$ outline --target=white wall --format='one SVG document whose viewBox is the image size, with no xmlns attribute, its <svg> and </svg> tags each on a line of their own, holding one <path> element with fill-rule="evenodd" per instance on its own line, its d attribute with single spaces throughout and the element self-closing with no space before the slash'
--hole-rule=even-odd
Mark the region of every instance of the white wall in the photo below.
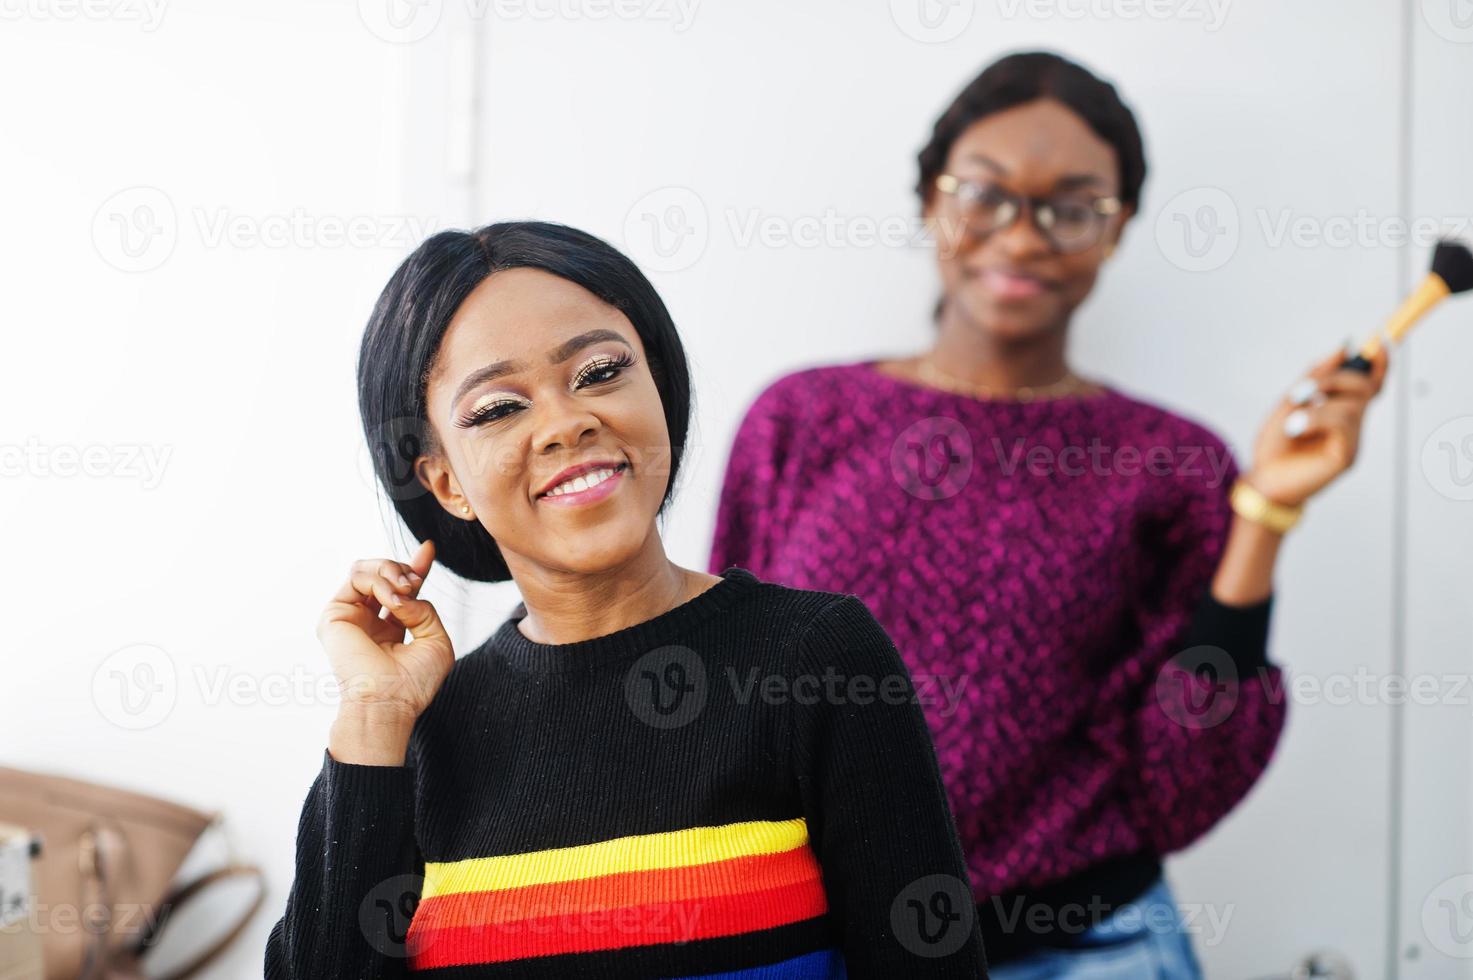
<svg viewBox="0 0 1473 980">
<path fill-rule="evenodd" d="M 423 50 L 385 42 L 366 29 L 354 5 L 271 1 L 246 4 L 168 3 L 152 28 L 128 16 L 137 8 L 119 1 L 106 17 L 65 18 L 65 6 L 5 7 L 0 29 L 0 118 L 4 351 L 0 403 L 7 479 L 1 480 L 4 592 L 13 597 L 0 693 L 4 762 L 122 784 L 227 812 L 241 856 L 262 862 L 271 878 L 268 908 L 210 978 L 259 976 L 266 933 L 286 897 L 298 811 L 321 757 L 332 710 L 314 683 L 330 677 L 312 631 L 317 614 L 354 557 L 383 553 L 387 542 L 358 433 L 352 359 L 371 304 L 393 268 L 430 228 L 466 220 L 442 166 L 423 179 L 446 143 L 445 100 L 436 93 L 408 102 L 415 86 L 434 84 Z M 62 474 L 70 452 L 99 452 L 96 475 Z M 118 221 L 131 230 L 136 257 L 124 252 Z M 148 468 L 126 458 L 134 450 L 153 455 Z"/>
<path fill-rule="evenodd" d="M 569 221 L 625 246 L 649 271 L 680 325 L 694 360 L 700 413 L 686 483 L 666 535 L 676 560 L 703 567 L 724 454 L 743 407 L 765 381 L 797 366 L 920 348 L 935 287 L 930 254 L 904 234 L 913 217 L 914 156 L 937 112 L 981 65 L 1005 50 L 1038 44 L 1069 52 L 1116 79 L 1144 123 L 1151 169 L 1142 213 L 1075 329 L 1079 367 L 1211 423 L 1244 457 L 1263 412 L 1304 363 L 1373 327 L 1419 273 L 1426 249 L 1396 249 L 1385 226 L 1393 217 L 1467 218 L 1473 30 L 1460 27 L 1458 0 L 1166 3 L 981 0 L 833 0 L 800 6 L 764 0 L 583 0 L 208 4 L 115 0 L 74 19 L 61 2 L 0 5 L 4 214 L 0 408 L 8 478 L 0 481 L 5 593 L 20 599 L 6 652 L 1 762 L 107 780 L 228 812 L 239 851 L 268 869 L 268 908 L 213 978 L 252 975 L 289 883 L 297 810 L 319 762 L 332 711 L 312 623 L 350 559 L 393 549 L 359 438 L 351 374 L 361 324 L 389 272 L 426 230 L 517 216 Z M 1398 707 L 1374 697 L 1355 704 L 1295 703 L 1280 755 L 1244 807 L 1169 868 L 1181 900 L 1231 917 L 1222 937 L 1198 943 L 1213 978 L 1281 973 L 1312 948 L 1339 949 L 1363 977 L 1471 977 L 1465 944 L 1440 903 L 1473 895 L 1468 705 Z M 1342 682 L 1356 671 L 1468 674 L 1472 526 L 1473 398 L 1461 369 L 1473 354 L 1472 307 L 1448 305 L 1422 331 L 1369 424 L 1358 468 L 1313 507 L 1285 554 L 1274 655 L 1309 682 Z M 460 646 L 479 641 L 515 601 L 509 587 L 463 589 L 430 581 Z M 1229 232 L 1200 260 L 1185 249 L 1177 219 L 1206 207 Z M 61 475 L 70 447 L 99 454 L 97 475 Z M 1327 241 L 1356 221 L 1370 241 L 1346 248 Z M 349 223 L 362 241 L 344 246 L 331 236 Z M 1308 239 L 1276 238 L 1287 219 Z"/>
</svg>

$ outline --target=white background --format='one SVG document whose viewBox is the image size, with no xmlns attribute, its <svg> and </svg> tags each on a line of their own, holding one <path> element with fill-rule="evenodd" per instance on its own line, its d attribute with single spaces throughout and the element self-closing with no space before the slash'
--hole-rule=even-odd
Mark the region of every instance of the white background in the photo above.
<svg viewBox="0 0 1473 980">
<path fill-rule="evenodd" d="M 611 239 L 641 261 L 676 316 L 694 363 L 699 412 L 685 484 L 666 533 L 675 560 L 704 567 L 725 451 L 743 408 L 764 383 L 798 366 L 918 350 L 928 339 L 933 257 L 916 242 L 872 240 L 914 219 L 914 154 L 953 93 L 996 55 L 1025 46 L 1058 48 L 1113 78 L 1142 121 L 1151 171 L 1141 212 L 1074 328 L 1075 366 L 1212 425 L 1244 459 L 1261 416 L 1306 363 L 1373 328 L 1425 268 L 1426 247 L 1398 247 L 1396 218 L 1457 226 L 1471 215 L 1473 9 L 1466 0 L 1217 1 L 775 0 L 502 0 L 218 3 L 0 0 L 4 357 L 0 361 L 4 590 L 13 611 L 0 687 L 1 763 L 109 781 L 227 812 L 239 855 L 267 868 L 268 905 L 213 978 L 259 975 L 261 950 L 291 880 L 295 823 L 334 712 L 312 624 L 351 559 L 403 550 L 374 497 L 356 417 L 352 364 L 367 311 L 391 270 L 428 230 L 524 216 L 566 221 Z M 1278 757 L 1246 803 L 1201 843 L 1168 864 L 1180 900 L 1198 916 L 1198 948 L 1212 978 L 1280 974 L 1314 949 L 1338 950 L 1362 977 L 1473 978 L 1473 872 L 1469 693 L 1446 676 L 1468 674 L 1473 572 L 1473 307 L 1450 303 L 1421 328 L 1369 422 L 1358 467 L 1313 506 L 1282 561 L 1272 654 L 1319 694 L 1296 701 Z M 432 593 L 463 650 L 481 639 L 516 601 L 510 586 L 469 588 L 431 576 Z M 1398 706 L 1385 696 L 1356 697 L 1356 672 L 1435 677 L 1443 704 Z M 1182 225 L 1202 219 L 1225 233 L 1187 243 Z"/>
</svg>

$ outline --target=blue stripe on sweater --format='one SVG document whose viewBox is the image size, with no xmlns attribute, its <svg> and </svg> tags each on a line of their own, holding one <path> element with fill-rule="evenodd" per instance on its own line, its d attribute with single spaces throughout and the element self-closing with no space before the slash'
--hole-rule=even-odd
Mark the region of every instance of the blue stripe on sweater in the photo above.
<svg viewBox="0 0 1473 980">
<path fill-rule="evenodd" d="M 675 980 L 846 980 L 847 976 L 843 958 L 839 951 L 830 949 L 813 952 L 777 963 L 746 969 L 715 974 L 703 974 L 697 977 L 675 978 Z"/>
</svg>

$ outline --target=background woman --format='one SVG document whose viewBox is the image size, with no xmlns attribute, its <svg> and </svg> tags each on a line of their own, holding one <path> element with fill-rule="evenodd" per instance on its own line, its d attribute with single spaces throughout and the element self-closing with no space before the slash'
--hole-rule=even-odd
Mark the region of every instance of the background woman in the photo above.
<svg viewBox="0 0 1473 980">
<path fill-rule="evenodd" d="M 379 478 L 420 547 L 409 561 L 358 561 L 324 612 L 317 631 L 345 695 L 299 823 L 295 881 L 266 953 L 267 978 L 362 980 L 444 968 L 457 977 L 984 977 L 984 965 L 960 850 L 923 716 L 894 647 L 858 599 L 768 585 L 740 569 L 715 577 L 668 560 L 656 524 L 679 472 L 691 409 L 686 356 L 664 305 L 634 264 L 604 242 L 563 226 L 516 222 L 432 236 L 392 276 L 364 334 L 358 368 L 360 409 Z M 524 601 L 482 645 L 457 660 L 436 611 L 417 595 L 434 559 L 469 580 L 514 580 Z M 812 681 L 832 675 L 866 684 L 870 693 L 811 697 Z"/>
<path fill-rule="evenodd" d="M 1161 857 L 1194 841 L 1224 816 L 1259 779 L 1286 719 L 1279 672 L 1265 657 L 1274 565 L 1280 541 L 1301 504 L 1352 464 L 1363 411 L 1385 377 L 1384 357 L 1371 377 L 1336 370 L 1338 351 L 1312 370 L 1313 384 L 1275 408 L 1257 440 L 1250 470 L 1241 474 L 1223 441 L 1203 426 L 1073 371 L 1065 355 L 1069 325 L 1138 205 L 1146 168 L 1137 122 L 1110 85 L 1056 54 L 1027 53 L 1001 59 L 969 84 L 941 116 L 919 158 L 918 194 L 935 238 L 943 294 L 932 348 L 913 356 L 817 368 L 782 377 L 759 395 L 738 431 L 726 476 L 709 568 L 740 566 L 790 586 L 855 593 L 867 602 L 931 697 L 925 702 L 975 890 L 995 977 L 1064 976 L 1077 967 L 1092 977 L 1196 976 L 1199 970 L 1161 872 Z"/>
</svg>

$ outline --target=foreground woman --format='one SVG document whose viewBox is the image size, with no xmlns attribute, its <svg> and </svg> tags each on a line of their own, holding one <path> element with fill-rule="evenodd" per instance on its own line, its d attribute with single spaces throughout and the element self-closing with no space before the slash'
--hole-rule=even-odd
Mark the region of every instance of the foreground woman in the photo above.
<svg viewBox="0 0 1473 980">
<path fill-rule="evenodd" d="M 686 356 L 663 303 L 630 261 L 602 241 L 560 225 L 513 223 L 432 236 L 391 277 L 364 335 L 359 362 L 360 409 L 379 477 L 420 548 L 409 561 L 358 561 L 322 616 L 317 632 L 345 694 L 299 823 L 295 881 L 265 955 L 268 979 L 397 978 L 412 972 L 458 978 L 680 977 L 785 978 L 984 977 L 981 943 L 962 858 L 923 715 L 895 648 L 857 598 L 769 585 L 737 567 L 712 576 L 669 561 L 656 524 L 678 476 L 691 411 Z M 457 660 L 435 609 L 417 596 L 434 559 L 469 580 L 514 580 L 524 602 L 481 646 Z"/>
</svg>

